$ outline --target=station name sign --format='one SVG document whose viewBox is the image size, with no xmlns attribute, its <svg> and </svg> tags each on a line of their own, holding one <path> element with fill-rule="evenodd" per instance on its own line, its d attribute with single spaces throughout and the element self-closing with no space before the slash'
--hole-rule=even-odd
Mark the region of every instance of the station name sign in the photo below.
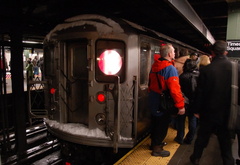
<svg viewBox="0 0 240 165">
<path fill-rule="evenodd" d="M 240 41 L 236 40 L 228 40 L 227 42 L 227 46 L 228 56 L 231 57 L 240 57 Z"/>
</svg>

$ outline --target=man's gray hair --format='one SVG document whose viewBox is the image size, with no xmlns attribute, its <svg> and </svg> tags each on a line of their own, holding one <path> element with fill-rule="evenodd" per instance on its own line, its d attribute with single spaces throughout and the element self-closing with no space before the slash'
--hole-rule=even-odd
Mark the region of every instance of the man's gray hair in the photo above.
<svg viewBox="0 0 240 165">
<path fill-rule="evenodd" d="M 161 46 L 160 53 L 161 57 L 167 57 L 168 53 L 171 52 L 172 48 L 172 44 L 168 43 L 168 44 Z"/>
</svg>

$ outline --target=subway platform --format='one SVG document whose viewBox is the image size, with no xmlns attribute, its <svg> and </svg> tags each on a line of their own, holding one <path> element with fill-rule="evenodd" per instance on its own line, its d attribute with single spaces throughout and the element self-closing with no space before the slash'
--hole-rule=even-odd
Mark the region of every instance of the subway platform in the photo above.
<svg viewBox="0 0 240 165">
<path fill-rule="evenodd" d="M 151 150 L 149 150 L 150 143 L 151 141 L 149 136 L 146 138 L 134 148 L 130 151 L 118 161 L 113 165 L 192 165 L 189 158 L 193 151 L 194 144 L 195 138 L 192 144 L 183 144 L 181 145 L 174 141 L 177 131 L 169 126 L 168 134 L 165 140 L 168 144 L 164 147 L 164 149 L 170 151 L 170 154 L 171 153 L 169 157 L 157 157 L 151 156 Z M 204 149 L 203 155 L 200 161 L 200 165 L 223 165 L 222 158 L 221 160 L 220 150 L 218 142 L 216 135 L 213 134 L 210 139 L 208 146 Z M 233 143 L 233 156 L 235 160 L 238 159 L 238 142 L 236 137 Z M 187 132 L 187 128 L 186 131 L 184 132 Z"/>
</svg>

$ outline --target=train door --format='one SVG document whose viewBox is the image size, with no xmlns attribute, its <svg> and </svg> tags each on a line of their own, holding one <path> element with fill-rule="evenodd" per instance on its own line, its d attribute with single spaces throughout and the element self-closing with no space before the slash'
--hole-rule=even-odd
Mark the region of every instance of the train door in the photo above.
<svg viewBox="0 0 240 165">
<path fill-rule="evenodd" d="M 77 41 L 70 41 L 66 42 L 66 59 L 68 59 L 66 63 L 67 67 L 66 73 L 67 73 L 66 91 L 67 93 L 67 106 L 68 104 L 67 111 L 67 122 L 75 123 L 79 123 L 86 124 L 87 126 L 88 120 L 88 70 L 87 49 L 87 40 L 79 40 Z"/>
</svg>

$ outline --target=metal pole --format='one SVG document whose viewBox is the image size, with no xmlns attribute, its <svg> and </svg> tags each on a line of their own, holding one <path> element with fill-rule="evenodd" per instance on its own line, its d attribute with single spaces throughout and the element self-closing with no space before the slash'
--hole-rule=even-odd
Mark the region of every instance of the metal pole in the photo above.
<svg viewBox="0 0 240 165">
<path fill-rule="evenodd" d="M 113 140 L 114 144 L 113 149 L 114 149 L 114 153 L 117 153 L 118 151 L 118 146 L 120 130 L 120 77 L 118 76 L 116 76 L 115 81 L 115 87 L 116 87 L 115 91 L 116 93 L 114 95 L 115 100 L 114 115 L 114 135 Z"/>
</svg>

